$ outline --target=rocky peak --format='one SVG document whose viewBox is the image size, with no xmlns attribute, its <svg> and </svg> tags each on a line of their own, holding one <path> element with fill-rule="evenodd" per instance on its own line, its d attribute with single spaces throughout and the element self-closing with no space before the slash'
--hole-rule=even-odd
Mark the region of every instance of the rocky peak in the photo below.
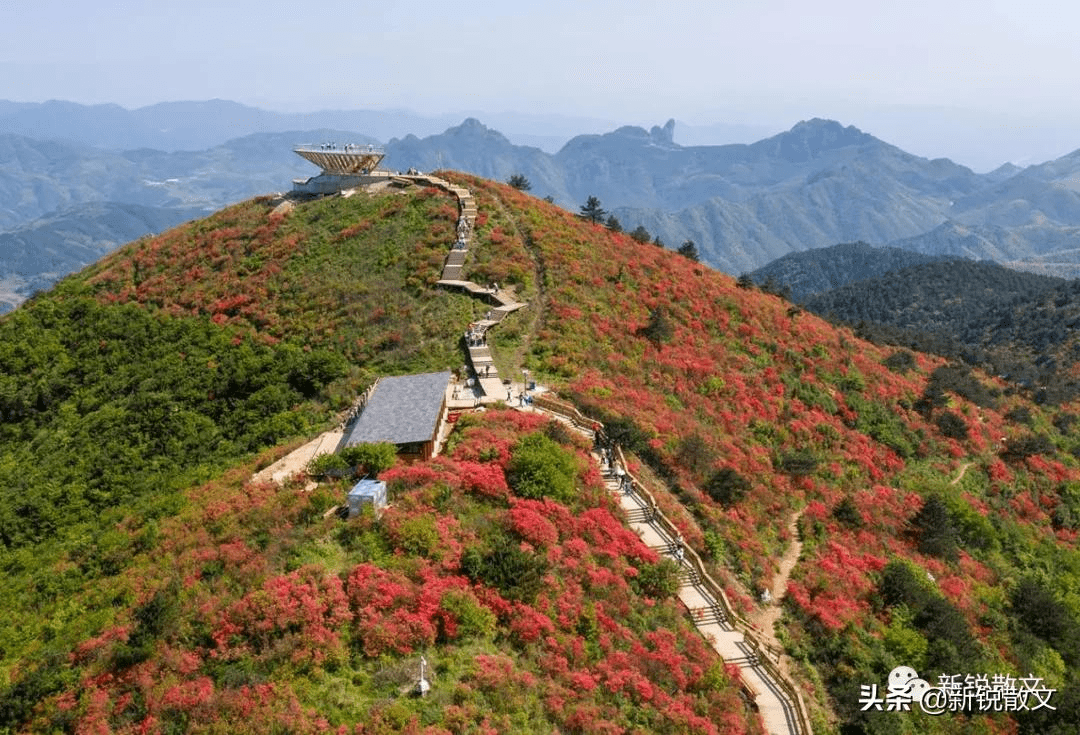
<svg viewBox="0 0 1080 735">
<path fill-rule="evenodd" d="M 674 144 L 673 138 L 675 126 L 675 119 L 669 119 L 663 127 L 653 126 L 650 131 L 650 137 L 656 142 L 670 145 Z"/>
</svg>

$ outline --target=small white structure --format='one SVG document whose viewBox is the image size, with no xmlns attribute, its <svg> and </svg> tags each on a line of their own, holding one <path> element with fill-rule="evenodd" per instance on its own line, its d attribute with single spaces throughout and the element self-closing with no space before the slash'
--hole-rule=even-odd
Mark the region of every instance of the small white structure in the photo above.
<svg viewBox="0 0 1080 735">
<path fill-rule="evenodd" d="M 425 658 L 421 655 L 420 662 L 420 676 L 418 681 L 414 690 L 417 695 L 423 697 L 427 695 L 430 690 L 431 686 L 426 677 L 426 669 L 427 663 Z"/>
<path fill-rule="evenodd" d="M 385 482 L 365 478 L 356 483 L 347 496 L 349 516 L 353 517 L 360 514 L 366 505 L 371 505 L 377 516 L 387 504 L 387 487 Z"/>
</svg>

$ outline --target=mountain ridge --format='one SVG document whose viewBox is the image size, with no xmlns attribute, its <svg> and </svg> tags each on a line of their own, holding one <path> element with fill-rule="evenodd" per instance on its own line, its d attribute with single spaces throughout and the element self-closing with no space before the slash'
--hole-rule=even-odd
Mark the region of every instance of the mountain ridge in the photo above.
<svg viewBox="0 0 1080 735">
<path fill-rule="evenodd" d="M 331 425 L 374 378 L 460 364 L 462 332 L 485 308 L 436 285 L 456 233 L 457 203 L 431 188 L 378 191 L 295 203 L 263 197 L 126 246 L 0 319 L 0 488 L 0 514 L 1 714 L 12 729 L 151 728 L 163 722 L 247 732 L 271 724 L 303 733 L 359 725 L 374 732 L 428 727 L 463 733 L 470 729 L 761 732 L 728 671 L 707 659 L 666 588 L 671 578 L 622 524 L 582 441 L 526 411 L 492 410 L 460 417 L 444 457 L 386 471 L 394 506 L 382 517 L 343 521 L 328 513 L 349 483 L 304 492 L 305 480 L 280 488 L 249 484 L 255 467 Z M 1065 732 L 1077 719 L 1080 617 L 1064 596 L 1076 583 L 1080 464 L 1073 408 L 1036 405 L 998 380 L 927 355 L 878 346 L 684 257 L 600 227 L 509 186 L 464 174 L 440 173 L 473 193 L 478 209 L 464 275 L 518 293 L 529 305 L 503 320 L 488 345 L 510 374 L 527 374 L 597 419 L 656 490 L 656 502 L 742 611 L 754 611 L 792 539 L 787 520 L 797 516 L 803 552 L 788 581 L 781 636 L 807 694 L 815 729 L 921 728 L 925 732 Z M 1032 674 L 1054 690 L 1055 711 L 988 713 L 865 712 L 856 698 L 901 662 L 932 678 L 943 672 Z M 431 657 L 431 698 L 409 697 L 421 654 Z"/>
<path fill-rule="evenodd" d="M 472 116 L 437 135 L 393 137 L 386 146 L 385 166 L 402 170 L 447 167 L 501 180 L 524 174 L 538 196 L 548 196 L 573 212 L 588 196 L 595 196 L 630 230 L 640 225 L 673 248 L 691 239 L 706 262 L 731 274 L 750 271 L 791 251 L 855 241 L 994 259 L 1023 270 L 1077 272 L 1076 254 L 1080 249 L 1080 187 L 1075 154 L 1025 169 L 1004 168 L 983 176 L 945 159 L 930 160 L 909 154 L 852 126 L 814 117 L 757 143 L 683 147 L 675 142 L 675 121 L 650 129 L 628 125 L 606 133 L 574 136 L 555 154 L 516 144 Z M 292 133 L 258 133 L 198 152 L 104 151 L 66 143 L 43 143 L 8 135 L 0 148 L 0 192 L 19 205 L 0 212 L 0 227 L 9 229 L 63 206 L 97 198 L 153 206 L 218 206 L 266 191 L 285 188 L 292 179 L 314 173 L 288 151 L 298 140 L 322 134 L 365 144 L 376 139 L 341 131 L 323 130 Z"/>
</svg>

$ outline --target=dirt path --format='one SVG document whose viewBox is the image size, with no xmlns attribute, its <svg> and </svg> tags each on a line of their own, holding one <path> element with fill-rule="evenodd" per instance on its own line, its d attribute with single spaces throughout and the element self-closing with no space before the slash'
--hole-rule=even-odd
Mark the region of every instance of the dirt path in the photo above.
<svg viewBox="0 0 1080 735">
<path fill-rule="evenodd" d="M 343 436 L 343 430 L 335 429 L 322 434 L 293 451 L 281 459 L 253 475 L 252 482 L 274 482 L 280 484 L 293 475 L 304 470 L 311 459 L 321 453 L 333 453 Z"/>
<path fill-rule="evenodd" d="M 967 462 L 962 465 L 957 476 L 950 482 L 950 486 L 954 486 L 960 482 L 967 470 L 973 463 L 971 462 Z"/>
<path fill-rule="evenodd" d="M 503 358 L 511 368 L 513 374 L 519 374 L 526 355 L 531 352 L 533 342 L 544 317 L 544 306 L 546 299 L 543 267 L 538 258 L 535 248 L 528 245 L 529 241 L 521 227 L 518 219 L 497 194 L 493 192 L 492 196 L 501 213 L 507 216 L 513 225 L 514 233 L 521 241 L 533 263 L 536 282 L 536 293 L 534 298 L 528 299 L 529 294 L 523 292 L 522 299 L 530 304 L 528 321 L 523 327 L 523 336 L 517 348 Z"/>
<path fill-rule="evenodd" d="M 792 540 L 787 550 L 781 559 L 778 572 L 769 591 L 771 596 L 770 603 L 755 611 L 749 615 L 749 621 L 772 643 L 779 647 L 779 643 L 775 637 L 774 628 L 782 613 L 782 602 L 790 574 L 798 560 L 802 549 L 802 543 L 799 537 L 797 525 L 803 512 L 799 511 L 791 517 L 787 527 Z"/>
</svg>

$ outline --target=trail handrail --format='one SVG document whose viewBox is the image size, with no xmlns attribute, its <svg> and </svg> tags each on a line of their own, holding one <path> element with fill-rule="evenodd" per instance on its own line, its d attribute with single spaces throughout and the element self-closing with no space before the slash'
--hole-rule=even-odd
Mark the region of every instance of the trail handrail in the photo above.
<svg viewBox="0 0 1080 735">
<path fill-rule="evenodd" d="M 684 558 L 697 574 L 701 584 L 714 598 L 733 627 L 739 629 L 748 645 L 754 650 L 758 664 L 765 668 L 773 681 L 785 694 L 793 711 L 797 730 L 808 735 L 813 733 L 805 703 L 800 692 L 790 681 L 778 664 L 782 650 L 758 638 L 759 629 L 735 611 L 722 588 L 709 574 L 697 552 L 684 544 Z M 563 417 L 579 428 L 603 434 L 603 423 L 582 414 L 574 405 L 547 395 L 542 394 L 534 398 L 534 405 Z M 654 494 L 630 471 L 621 445 L 614 445 L 619 462 L 625 474 L 653 511 L 652 520 L 659 523 L 671 538 L 681 537 L 681 532 L 658 507 Z"/>
</svg>

